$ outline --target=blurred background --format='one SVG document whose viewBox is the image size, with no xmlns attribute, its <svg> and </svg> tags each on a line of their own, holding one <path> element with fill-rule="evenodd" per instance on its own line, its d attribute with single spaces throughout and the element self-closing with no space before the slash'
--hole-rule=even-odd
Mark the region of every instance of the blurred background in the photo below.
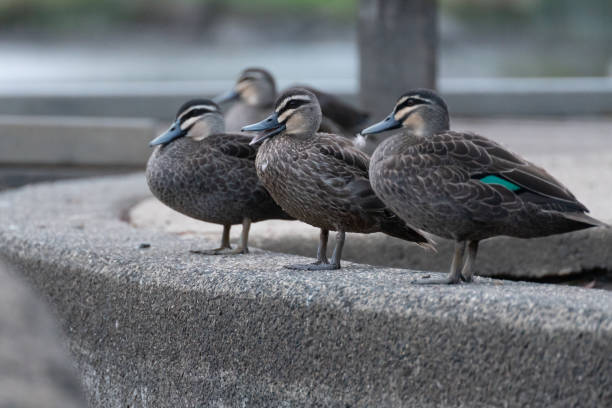
<svg viewBox="0 0 612 408">
<path fill-rule="evenodd" d="M 59 90 L 79 92 L 79 84 L 85 90 L 112 84 L 125 91 L 147 85 L 168 89 L 168 85 L 201 86 L 203 92 L 222 90 L 233 81 L 240 70 L 247 65 L 267 66 L 283 81 L 308 81 L 335 91 L 356 92 L 358 68 L 356 15 L 360 3 L 356 0 L 180 0 L 134 1 L 108 0 L 2 0 L 0 4 L 1 54 L 0 78 L 3 90 Z M 440 0 L 439 5 L 439 75 L 441 87 L 465 78 L 526 78 L 609 77 L 612 73 L 612 2 L 604 0 Z M 410 38 L 405 40 L 407 53 L 411 46 Z"/>
<path fill-rule="evenodd" d="M 154 2 L 142 0 L 0 0 L 0 189 L 42 179 L 120 172 L 143 167 L 149 151 L 145 142 L 172 118 L 181 102 L 193 96 L 211 96 L 230 88 L 241 70 L 248 66 L 262 66 L 272 71 L 281 87 L 299 81 L 339 94 L 351 102 L 359 105 L 360 75 L 358 38 L 360 8 L 384 1 L 352 0 L 159 0 Z M 594 116 L 607 118 L 612 108 L 612 2 L 605 0 L 439 0 L 433 33 L 437 32 L 435 85 L 448 100 L 454 117 Z M 409 56 L 418 39 L 405 37 L 403 51 Z M 405 90 L 397 86 L 397 95 Z M 393 99 L 386 103 L 390 109 Z"/>
</svg>

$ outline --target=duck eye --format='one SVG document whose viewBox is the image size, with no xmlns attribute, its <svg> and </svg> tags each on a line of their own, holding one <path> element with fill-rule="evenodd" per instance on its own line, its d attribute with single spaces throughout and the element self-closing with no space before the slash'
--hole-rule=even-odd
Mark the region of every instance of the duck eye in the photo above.
<svg viewBox="0 0 612 408">
<path fill-rule="evenodd" d="M 287 103 L 287 108 L 289 109 L 293 109 L 297 108 L 300 104 L 299 101 L 295 100 L 292 100 Z"/>
<path fill-rule="evenodd" d="M 418 103 L 417 100 L 411 98 L 407 100 L 406 99 L 405 105 L 408 106 L 413 106 L 417 104 Z"/>
</svg>

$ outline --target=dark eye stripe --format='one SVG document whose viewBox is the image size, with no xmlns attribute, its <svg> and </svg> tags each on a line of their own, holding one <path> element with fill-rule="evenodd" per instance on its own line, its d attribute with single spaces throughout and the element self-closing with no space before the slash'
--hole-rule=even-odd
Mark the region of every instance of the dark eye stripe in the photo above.
<svg viewBox="0 0 612 408">
<path fill-rule="evenodd" d="M 297 99 L 294 99 L 285 104 L 285 106 L 277 113 L 280 115 L 286 111 L 292 109 L 296 109 L 296 108 L 305 104 L 309 102 L 309 101 Z"/>
<path fill-rule="evenodd" d="M 425 104 L 429 102 L 426 101 L 421 99 L 413 98 L 409 98 L 403 102 L 399 105 L 397 107 L 395 112 L 399 111 L 404 108 L 413 106 L 421 104 Z"/>
<path fill-rule="evenodd" d="M 200 108 L 198 109 L 194 109 L 180 116 L 181 123 L 188 119 L 194 117 L 203 115 L 207 113 L 211 113 L 216 111 L 204 108 Z"/>
</svg>

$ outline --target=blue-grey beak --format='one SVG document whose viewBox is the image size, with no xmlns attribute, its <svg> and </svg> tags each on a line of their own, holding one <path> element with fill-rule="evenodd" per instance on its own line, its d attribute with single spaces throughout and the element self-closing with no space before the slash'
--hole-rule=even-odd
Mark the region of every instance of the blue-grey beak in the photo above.
<svg viewBox="0 0 612 408">
<path fill-rule="evenodd" d="M 393 112 L 383 120 L 362 130 L 360 133 L 364 135 L 379 133 L 388 130 L 395 129 L 401 127 L 401 122 L 397 121 L 394 116 Z"/>
<path fill-rule="evenodd" d="M 181 128 L 178 119 L 170 127 L 166 132 L 154 139 L 149 143 L 150 147 L 161 144 L 166 144 L 175 139 L 179 137 L 183 136 L 183 132 Z"/>
<path fill-rule="evenodd" d="M 218 95 L 211 100 L 217 104 L 220 104 L 237 99 L 239 97 L 239 93 L 236 90 L 232 89 L 228 91 Z"/>
<path fill-rule="evenodd" d="M 257 123 L 246 126 L 241 129 L 243 131 L 263 131 L 262 133 L 254 137 L 250 144 L 253 145 L 258 143 L 268 138 L 281 132 L 286 129 L 286 124 L 278 122 L 278 114 L 275 112 L 267 118 Z"/>
</svg>

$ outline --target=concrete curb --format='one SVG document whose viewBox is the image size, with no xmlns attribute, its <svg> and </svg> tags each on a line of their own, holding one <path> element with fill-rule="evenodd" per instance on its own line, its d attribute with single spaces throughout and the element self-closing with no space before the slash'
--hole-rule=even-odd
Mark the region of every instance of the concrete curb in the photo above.
<svg viewBox="0 0 612 408">
<path fill-rule="evenodd" d="M 239 257 L 202 257 L 185 251 L 195 243 L 153 230 L 138 230 L 119 220 L 127 207 L 148 194 L 141 173 L 133 176 L 75 181 L 34 186 L 0 194 L 0 254 L 9 258 L 51 301 L 61 317 L 86 386 L 91 406 L 400 406 L 444 407 L 515 406 L 605 406 L 612 404 L 612 292 L 568 287 L 504 282 L 479 277 L 473 285 L 434 287 L 411 285 L 416 272 L 349 264 L 341 271 L 307 273 L 286 271 L 281 264 L 304 261 L 293 256 L 259 252 Z M 150 249 L 140 249 L 142 243 L 151 244 Z"/>
<path fill-rule="evenodd" d="M 0 116 L 0 163 L 18 165 L 24 164 L 122 166 L 143 166 L 150 154 L 148 143 L 157 133 L 157 126 L 154 120 L 130 118 L 113 118 L 33 116 Z"/>
<path fill-rule="evenodd" d="M 20 408 L 35 407 L 58 408 L 77 408 L 86 406 L 75 369 L 65 347 L 65 338 L 60 336 L 56 319 L 49 313 L 47 305 L 42 304 L 38 296 L 23 284 L 8 266 L 0 261 L 0 407 L 8 408 L 13 407 Z"/>
<path fill-rule="evenodd" d="M 0 114 L 66 115 L 96 116 L 151 117 L 169 121 L 172 117 L 175 109 L 188 99 L 199 97 L 211 97 L 229 88 L 234 81 L 219 82 L 194 81 L 150 81 L 140 85 L 126 82 L 92 84 L 88 83 L 50 83 L 36 84 L 36 89 L 19 88 L 6 91 L 0 89 Z M 608 78 L 533 78 L 443 79 L 439 84 L 439 89 L 451 107 L 452 115 L 461 115 L 486 117 L 492 115 L 523 115 L 527 116 L 548 115 L 559 115 L 578 116 L 609 115 L 612 111 L 612 87 Z M 310 85 L 339 95 L 348 101 L 357 102 L 358 96 L 353 90 L 353 82 L 349 80 L 339 86 L 338 78 L 328 81 L 313 81 Z M 296 81 L 279 81 L 279 89 L 294 85 Z M 573 100 L 571 104 L 566 103 L 568 99 Z"/>
</svg>

